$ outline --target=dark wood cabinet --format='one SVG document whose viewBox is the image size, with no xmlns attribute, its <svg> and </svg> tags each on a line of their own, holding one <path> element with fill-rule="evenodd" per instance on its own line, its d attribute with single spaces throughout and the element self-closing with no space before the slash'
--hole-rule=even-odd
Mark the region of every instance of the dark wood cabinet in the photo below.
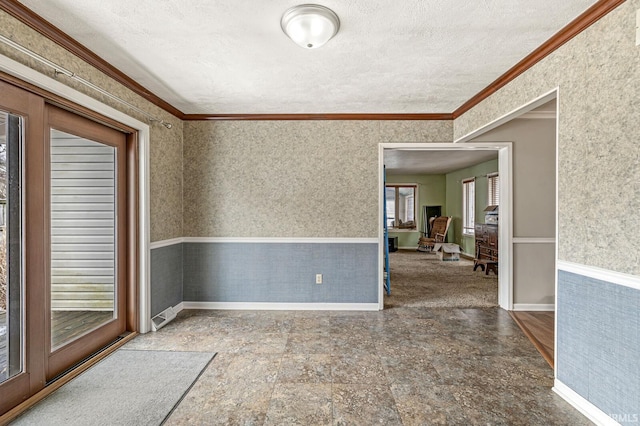
<svg viewBox="0 0 640 426">
<path fill-rule="evenodd" d="M 493 270 L 497 275 L 498 262 L 499 260 L 498 239 L 498 225 L 494 224 L 476 224 L 475 227 L 475 254 L 474 272 L 479 266 L 488 275 L 489 270 Z"/>
</svg>

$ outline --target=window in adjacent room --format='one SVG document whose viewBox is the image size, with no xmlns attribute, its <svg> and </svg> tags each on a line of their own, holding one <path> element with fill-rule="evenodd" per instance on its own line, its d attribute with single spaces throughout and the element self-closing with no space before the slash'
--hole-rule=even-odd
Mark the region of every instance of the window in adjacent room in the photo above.
<svg viewBox="0 0 640 426">
<path fill-rule="evenodd" d="M 495 206 L 499 205 L 499 173 L 493 173 L 488 175 L 487 174 L 488 184 L 488 205 Z"/>
<path fill-rule="evenodd" d="M 388 229 L 407 229 L 413 230 L 417 229 L 416 219 L 417 215 L 416 211 L 417 205 L 417 185 L 386 185 L 385 192 L 386 201 L 387 225 Z"/>
<path fill-rule="evenodd" d="M 463 218 L 463 235 L 474 235 L 475 215 L 475 178 L 471 178 L 462 180 L 463 190 L 463 210 L 462 214 Z"/>
</svg>

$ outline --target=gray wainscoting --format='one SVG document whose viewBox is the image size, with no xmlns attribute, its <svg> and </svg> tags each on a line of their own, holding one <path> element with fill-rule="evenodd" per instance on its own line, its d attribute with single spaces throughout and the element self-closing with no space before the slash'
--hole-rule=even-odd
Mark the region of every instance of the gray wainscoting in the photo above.
<svg viewBox="0 0 640 426">
<path fill-rule="evenodd" d="M 184 249 L 184 301 L 197 302 L 259 302 L 282 303 L 378 303 L 378 245 L 374 243 L 221 243 L 183 243 Z M 323 274 L 323 284 L 315 284 L 316 274 Z"/>
<path fill-rule="evenodd" d="M 637 422 L 640 417 L 640 291 L 635 289 L 563 271 L 558 274 L 557 317 L 557 378 L 601 410 L 621 423 Z"/>
<path fill-rule="evenodd" d="M 168 246 L 152 249 L 150 257 L 151 297 L 151 316 L 154 316 L 169 307 L 177 305 L 183 301 L 183 244 L 179 243 Z"/>
</svg>

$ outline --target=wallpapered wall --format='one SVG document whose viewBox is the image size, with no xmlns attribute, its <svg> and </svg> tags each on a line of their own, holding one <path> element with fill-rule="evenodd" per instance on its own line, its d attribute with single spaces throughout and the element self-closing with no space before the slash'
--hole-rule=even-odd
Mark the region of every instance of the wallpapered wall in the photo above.
<svg viewBox="0 0 640 426">
<path fill-rule="evenodd" d="M 513 149 L 513 238 L 555 238 L 556 220 L 556 119 L 528 119 L 514 119 L 486 133 L 473 141 L 511 141 Z M 523 304 L 553 304 L 555 293 L 555 244 L 551 242 L 539 243 L 515 243 L 513 252 L 514 266 L 513 272 L 514 292 L 514 303 Z"/>
<path fill-rule="evenodd" d="M 513 218 L 513 237 L 530 237 L 551 238 L 555 237 L 556 205 L 556 119 L 514 119 L 513 120 L 476 138 L 473 142 L 504 141 L 512 142 Z"/>
<path fill-rule="evenodd" d="M 640 109 L 636 106 L 640 95 L 640 47 L 635 45 L 636 10 L 640 8 L 640 0 L 628 0 L 542 61 L 475 107 L 454 121 L 455 140 L 555 88 L 559 87 L 559 201 L 559 259 L 634 274 L 640 274 L 640 214 L 640 158 L 638 154 L 638 124 L 640 120 Z"/>
<path fill-rule="evenodd" d="M 293 237 L 378 238 L 378 144 L 384 142 L 450 142 L 452 138 L 452 121 L 255 121 L 251 122 L 184 122 L 184 235 L 188 237 Z"/>
<path fill-rule="evenodd" d="M 152 125 L 150 132 L 150 210 L 151 241 L 182 237 L 182 138 L 183 128 L 181 120 L 148 102 L 70 53 L 4 12 L 0 10 L 0 34 L 5 36 L 52 61 L 72 71 L 87 80 L 161 119 L 173 124 L 172 130 L 158 125 Z M 146 118 L 118 103 L 64 76 L 58 76 L 59 81 L 108 105 L 146 123 Z M 0 42 L 0 53 L 53 78 L 53 70 Z"/>
</svg>

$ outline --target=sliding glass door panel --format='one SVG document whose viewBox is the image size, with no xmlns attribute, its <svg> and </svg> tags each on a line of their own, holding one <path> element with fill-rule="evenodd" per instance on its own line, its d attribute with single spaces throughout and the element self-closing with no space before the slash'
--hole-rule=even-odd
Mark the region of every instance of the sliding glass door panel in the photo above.
<svg viewBox="0 0 640 426">
<path fill-rule="evenodd" d="M 22 169 L 22 152 L 23 118 L 0 110 L 0 384 L 24 371 L 23 345 L 24 335 L 24 287 L 22 265 L 23 234 L 22 229 Z"/>
<path fill-rule="evenodd" d="M 137 279 L 138 184 L 136 138 L 130 129 L 78 106 L 78 113 L 55 106 L 51 102 L 71 108 L 71 103 L 57 98 L 44 98 L 42 92 L 35 93 L 8 82 L 0 74 L 0 416 L 44 389 L 64 373 L 73 369 L 117 340 L 125 333 L 137 330 Z"/>
<path fill-rule="evenodd" d="M 51 325 L 51 345 L 54 350 L 117 317 L 116 294 L 116 269 L 117 247 L 115 239 L 116 219 L 116 148 L 71 134 L 51 129 L 50 139 L 51 167 Z"/>
<path fill-rule="evenodd" d="M 48 268 L 49 282 L 48 296 L 49 318 L 47 330 L 50 350 L 47 372 L 48 381 L 119 336 L 125 330 L 126 310 L 126 240 L 127 236 L 126 195 L 126 135 L 120 132 L 53 106 L 47 106 L 48 140 L 45 148 L 48 152 L 49 236 L 48 242 L 49 260 Z"/>
<path fill-rule="evenodd" d="M 0 81 L 0 414 L 11 408 L 42 388 L 44 384 L 43 342 L 44 330 L 44 298 L 42 294 L 44 287 L 42 234 L 44 230 L 43 186 L 42 153 L 44 101 L 39 97 L 26 91 Z M 27 264 L 33 266 L 27 273 Z"/>
</svg>

